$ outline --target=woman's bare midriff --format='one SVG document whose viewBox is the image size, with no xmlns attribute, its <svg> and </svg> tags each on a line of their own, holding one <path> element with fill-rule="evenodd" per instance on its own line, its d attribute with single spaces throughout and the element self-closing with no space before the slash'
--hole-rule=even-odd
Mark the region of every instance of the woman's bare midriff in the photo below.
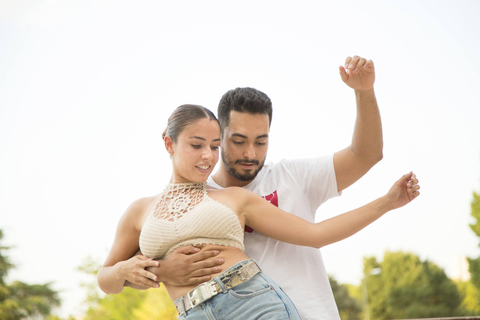
<svg viewBox="0 0 480 320">
<path fill-rule="evenodd" d="M 216 250 L 220 252 L 218 256 L 215 257 L 215 259 L 220 258 L 224 259 L 225 263 L 221 266 L 222 270 L 220 272 L 211 275 L 211 280 L 217 276 L 239 262 L 249 259 L 243 251 L 237 248 L 228 246 L 210 245 L 196 245 L 196 247 L 202 249 L 199 251 Z M 199 284 L 188 286 L 180 286 L 172 285 L 168 283 L 164 283 L 165 286 L 171 299 L 174 300 L 186 294 L 195 287 L 199 285 Z"/>
</svg>

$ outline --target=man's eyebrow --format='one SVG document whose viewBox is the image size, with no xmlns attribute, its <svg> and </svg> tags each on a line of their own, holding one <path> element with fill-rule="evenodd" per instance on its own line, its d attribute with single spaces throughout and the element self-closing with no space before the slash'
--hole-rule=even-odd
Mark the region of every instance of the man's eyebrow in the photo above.
<svg viewBox="0 0 480 320">
<path fill-rule="evenodd" d="M 237 137 L 243 138 L 245 139 L 249 138 L 247 136 L 237 133 L 233 133 L 232 136 Z"/>
<path fill-rule="evenodd" d="M 236 137 L 245 138 L 243 139 L 248 139 L 248 137 L 244 135 L 237 133 L 233 133 L 232 136 Z M 268 137 L 269 135 L 268 134 L 264 134 L 259 136 L 258 135 L 255 139 L 269 138 Z"/>
</svg>

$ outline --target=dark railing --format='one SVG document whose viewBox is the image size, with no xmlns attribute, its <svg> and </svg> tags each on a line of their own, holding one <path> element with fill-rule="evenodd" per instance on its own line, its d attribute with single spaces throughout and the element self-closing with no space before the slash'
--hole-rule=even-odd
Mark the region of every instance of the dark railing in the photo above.
<svg viewBox="0 0 480 320">
<path fill-rule="evenodd" d="M 409 319 L 407 320 L 480 320 L 480 316 L 471 316 L 469 317 L 451 317 L 433 318 Z"/>
</svg>

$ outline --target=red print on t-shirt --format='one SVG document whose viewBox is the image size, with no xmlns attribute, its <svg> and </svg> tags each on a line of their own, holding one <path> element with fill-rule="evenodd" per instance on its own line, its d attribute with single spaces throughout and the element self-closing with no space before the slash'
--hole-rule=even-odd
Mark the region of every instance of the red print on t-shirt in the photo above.
<svg viewBox="0 0 480 320">
<path fill-rule="evenodd" d="M 261 196 L 269 202 L 277 207 L 278 207 L 278 195 L 276 189 L 274 192 L 268 195 L 264 196 Z M 246 224 L 245 226 L 245 232 L 252 233 L 254 230 L 248 226 Z"/>
</svg>

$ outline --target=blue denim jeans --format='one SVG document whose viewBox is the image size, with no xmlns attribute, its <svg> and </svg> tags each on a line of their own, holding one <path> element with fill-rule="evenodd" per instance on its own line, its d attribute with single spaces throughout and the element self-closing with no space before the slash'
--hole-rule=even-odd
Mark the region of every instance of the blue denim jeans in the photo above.
<svg viewBox="0 0 480 320">
<path fill-rule="evenodd" d="M 290 299 L 276 283 L 264 274 L 260 272 L 247 281 L 228 290 L 227 291 L 221 281 L 217 281 L 224 291 L 218 294 L 210 299 L 195 307 L 189 310 L 186 315 L 177 317 L 180 320 L 252 320 L 278 320 L 291 319 L 300 320 L 300 317 L 295 307 Z M 224 272 L 226 272 L 238 265 L 246 262 L 242 261 Z M 220 276 L 215 278 L 216 281 Z"/>
</svg>

